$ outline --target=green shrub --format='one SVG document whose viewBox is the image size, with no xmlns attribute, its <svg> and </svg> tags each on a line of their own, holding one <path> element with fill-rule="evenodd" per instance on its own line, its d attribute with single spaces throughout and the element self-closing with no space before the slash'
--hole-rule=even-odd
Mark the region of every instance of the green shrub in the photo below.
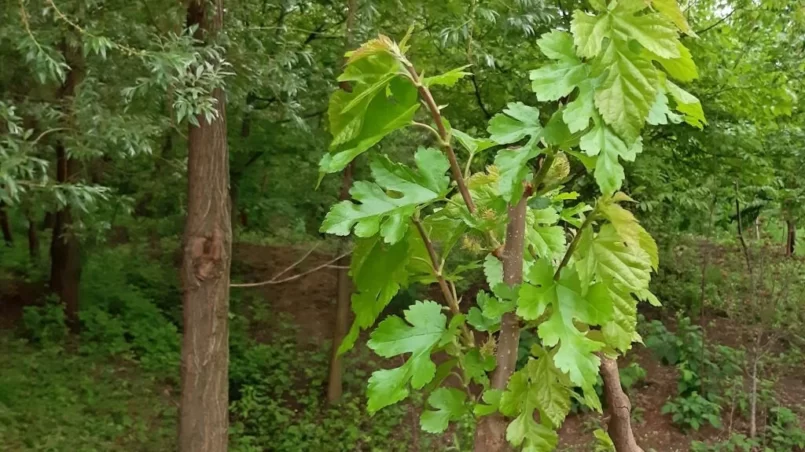
<svg viewBox="0 0 805 452">
<path fill-rule="evenodd" d="M 63 306 L 59 302 L 57 298 L 51 296 L 46 299 L 46 303 L 42 306 L 26 306 L 23 310 L 22 323 L 23 335 L 34 342 L 44 345 L 50 345 L 61 344 L 67 334 L 66 320 Z"/>
</svg>

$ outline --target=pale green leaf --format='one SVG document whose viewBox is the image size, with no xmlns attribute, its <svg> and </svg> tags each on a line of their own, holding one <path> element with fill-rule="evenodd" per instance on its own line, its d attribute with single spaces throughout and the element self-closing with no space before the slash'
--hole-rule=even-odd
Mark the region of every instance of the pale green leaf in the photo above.
<svg viewBox="0 0 805 452">
<path fill-rule="evenodd" d="M 403 165 L 391 162 L 386 156 L 375 158 L 370 165 L 376 184 L 358 180 L 349 193 L 359 204 L 349 201 L 343 201 L 333 206 L 322 223 L 321 231 L 342 236 L 349 235 L 353 228 L 357 237 L 370 237 L 378 233 L 389 243 L 395 243 L 402 239 L 408 227 L 408 220 L 418 208 L 443 196 L 447 192 L 449 180 L 445 173 L 450 166 L 444 154 L 435 149 L 420 148 L 415 155 L 415 162 L 419 172 L 414 172 Z M 384 191 L 391 190 L 402 195 L 392 197 Z"/>
<path fill-rule="evenodd" d="M 409 382 L 413 388 L 420 389 L 434 378 L 437 367 L 430 358 L 431 350 L 441 342 L 446 329 L 446 318 L 438 304 L 431 301 L 418 301 L 404 312 L 405 321 L 397 316 L 391 316 L 382 321 L 372 333 L 367 345 L 379 355 L 388 358 L 410 353 L 410 358 L 398 369 L 375 371 L 370 379 L 368 390 L 368 410 L 372 412 L 401 400 L 408 395 L 407 386 Z"/>
<path fill-rule="evenodd" d="M 427 77 L 422 80 L 423 85 L 430 87 L 430 86 L 441 85 L 449 87 L 453 86 L 461 79 L 466 76 L 472 74 L 463 70 L 470 66 L 466 65 L 461 67 L 453 69 L 445 73 L 435 76 Z"/>
<path fill-rule="evenodd" d="M 460 419 L 468 412 L 468 408 L 465 402 L 467 397 L 465 392 L 455 388 L 437 388 L 428 398 L 428 404 L 436 410 L 426 410 L 421 414 L 420 423 L 422 430 L 431 433 L 443 433 L 447 428 L 450 421 L 456 421 Z"/>
<path fill-rule="evenodd" d="M 694 96 L 681 88 L 669 80 L 665 83 L 669 93 L 674 99 L 676 103 L 676 110 L 683 114 L 686 122 L 691 125 L 700 129 L 707 123 L 705 119 L 703 110 L 700 101 Z"/>
<path fill-rule="evenodd" d="M 523 183 L 529 175 L 531 171 L 528 162 L 540 154 L 540 150 L 533 142 L 529 142 L 526 146 L 516 149 L 504 149 L 497 152 L 494 164 L 500 171 L 500 176 L 498 182 L 498 187 L 501 197 L 508 202 L 514 204 L 518 202 L 523 192 Z"/>
<path fill-rule="evenodd" d="M 539 109 L 524 104 L 520 102 L 508 103 L 507 108 L 503 110 L 503 113 L 495 115 L 490 121 L 487 129 L 490 134 L 490 139 L 500 144 L 508 144 L 517 142 L 528 136 L 534 141 L 540 136 L 542 129 L 539 118 Z"/>
</svg>

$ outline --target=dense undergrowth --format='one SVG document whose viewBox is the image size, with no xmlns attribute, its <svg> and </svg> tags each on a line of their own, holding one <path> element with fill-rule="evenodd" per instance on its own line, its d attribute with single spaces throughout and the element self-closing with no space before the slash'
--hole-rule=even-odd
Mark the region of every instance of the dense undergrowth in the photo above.
<svg viewBox="0 0 805 452">
<path fill-rule="evenodd" d="M 174 449 L 178 392 L 181 299 L 173 264 L 177 244 L 166 239 L 155 253 L 152 245 L 125 244 L 99 250 L 89 255 L 82 278 L 81 334 L 77 337 L 68 334 L 62 309 L 44 294 L 24 309 L 15 329 L 0 332 L 0 443 L 9 451 L 153 451 Z M 762 309 L 756 312 L 758 322 L 764 329 L 762 356 L 758 357 L 755 411 L 757 434 L 751 439 L 748 432 L 752 409 L 753 329 L 741 328 L 740 316 L 755 315 L 748 307 L 741 257 L 733 245 L 708 244 L 710 265 L 701 271 L 702 249 L 692 240 L 667 251 L 655 288 L 667 306 L 661 311 L 647 311 L 639 324 L 643 342 L 655 360 L 676 371 L 677 382 L 661 409 L 680 432 L 711 432 L 689 446 L 695 451 L 748 451 L 758 447 L 768 451 L 798 451 L 805 447 L 805 430 L 801 430 L 801 408 L 787 398 L 780 378 L 800 370 L 804 359 L 791 333 L 800 325 L 798 315 L 766 317 Z M 242 452 L 272 450 L 407 451 L 415 441 L 421 450 L 468 450 L 472 433 L 471 419 L 441 437 L 417 432 L 422 399 L 367 415 L 364 381 L 372 370 L 390 363 L 376 362 L 365 348 L 358 349 L 347 357 L 344 399 L 336 406 L 328 406 L 323 395 L 329 351 L 324 347 L 297 343 L 298 332 L 291 319 L 271 310 L 271 302 L 251 292 L 233 292 L 231 315 L 230 417 L 231 423 L 230 450 Z M 797 288 L 802 287 L 798 262 L 769 258 L 758 284 L 765 301 L 790 313 L 803 304 Z M 47 268 L 30 263 L 24 249 L 13 249 L 4 255 L 0 272 L 6 288 L 16 283 L 43 288 Z M 622 385 L 632 395 L 652 378 L 637 361 L 622 365 Z M 593 437 L 601 425 L 598 421 L 587 433 L 586 447 L 607 450 L 606 440 Z M 645 412 L 661 408 L 635 405 L 632 419 L 640 430 Z M 537 337 L 523 337 L 522 346 L 527 348 Z M 404 308 L 406 300 L 397 300 L 395 309 Z M 572 411 L 586 412 L 579 404 Z M 270 336 L 253 334 L 270 330 Z M 720 325 L 730 325 L 726 335 Z"/>
</svg>

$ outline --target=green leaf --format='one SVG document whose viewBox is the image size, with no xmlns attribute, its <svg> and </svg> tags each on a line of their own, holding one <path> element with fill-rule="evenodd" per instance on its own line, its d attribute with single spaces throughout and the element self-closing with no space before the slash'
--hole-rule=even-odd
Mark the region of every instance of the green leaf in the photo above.
<svg viewBox="0 0 805 452">
<path fill-rule="evenodd" d="M 496 363 L 495 356 L 491 355 L 483 355 L 477 348 L 473 348 L 465 354 L 462 365 L 464 372 L 466 382 L 474 381 L 488 388 L 489 382 L 488 373 L 496 368 Z"/>
<path fill-rule="evenodd" d="M 579 132 L 587 128 L 595 113 L 594 94 L 594 86 L 592 80 L 586 80 L 579 84 L 579 90 L 575 99 L 569 103 L 563 111 L 563 119 L 572 133 Z"/>
<path fill-rule="evenodd" d="M 536 95 L 538 100 L 544 102 L 558 100 L 568 95 L 581 83 L 588 78 L 588 70 L 587 66 L 579 61 L 575 62 L 559 62 L 541 67 L 530 72 L 529 77 L 532 81 L 532 90 Z"/>
<path fill-rule="evenodd" d="M 508 144 L 517 142 L 529 135 L 533 141 L 540 136 L 542 129 L 539 119 L 539 109 L 524 104 L 520 102 L 514 103 L 509 103 L 506 109 L 500 114 L 495 115 L 490 121 L 487 129 L 490 134 L 490 139 L 499 144 Z"/>
<path fill-rule="evenodd" d="M 406 77 L 396 75 L 401 69 L 399 61 L 382 46 L 375 49 L 366 45 L 352 54 L 360 56 L 349 63 L 338 81 L 350 81 L 353 87 L 352 92 L 338 90 L 331 96 L 328 111 L 330 130 L 333 136 L 330 152 L 323 157 L 320 163 L 320 172 L 325 173 L 333 173 L 341 170 L 357 156 L 366 151 L 393 131 L 410 124 L 419 105 L 417 90 Z"/>
<path fill-rule="evenodd" d="M 543 34 L 537 43 L 544 55 L 553 60 L 563 61 L 578 62 L 579 60 L 573 48 L 573 39 L 572 35 L 566 32 L 557 30 Z"/>
<path fill-rule="evenodd" d="M 605 280 L 616 281 L 632 291 L 637 291 L 647 288 L 650 280 L 651 264 L 651 258 L 646 252 L 636 246 L 628 246 L 612 225 L 606 224 L 601 227 L 600 231 L 593 241 L 591 249 L 596 263 L 596 273 Z"/>
<path fill-rule="evenodd" d="M 503 269 L 502 262 L 492 254 L 488 254 L 484 261 L 483 267 L 487 282 L 490 288 L 494 288 L 498 285 L 503 283 Z"/>
<path fill-rule="evenodd" d="M 447 72 L 437 76 L 427 77 L 422 80 L 423 85 L 430 87 L 430 86 L 441 85 L 449 87 L 453 86 L 461 79 L 465 76 L 472 74 L 463 70 L 467 68 L 471 65 L 466 65 L 461 67 L 453 69 Z"/>
<path fill-rule="evenodd" d="M 564 269 L 559 280 L 554 280 L 551 266 L 543 259 L 533 265 L 528 275 L 528 284 L 521 287 L 518 303 L 518 315 L 527 320 L 533 320 L 540 316 L 550 307 L 551 312 L 547 320 L 540 324 L 538 333 L 545 346 L 553 347 L 559 344 L 554 360 L 558 368 L 569 374 L 571 381 L 577 385 L 592 387 L 596 380 L 600 359 L 594 354 L 605 345 L 590 339 L 576 327 L 575 320 L 591 325 L 601 324 L 609 320 L 612 314 L 612 307 L 610 301 L 601 296 L 603 288 L 597 284 L 590 288 L 586 300 L 582 293 L 581 283 L 577 273 L 571 269 Z"/>
<path fill-rule="evenodd" d="M 452 129 L 451 134 L 462 146 L 463 148 L 467 150 L 470 155 L 474 155 L 485 150 L 497 145 L 497 143 L 489 139 L 477 139 L 457 129 Z"/>
<path fill-rule="evenodd" d="M 661 14 L 672 22 L 684 33 L 695 36 L 680 8 L 677 0 L 651 0 L 650 5 Z"/>
<path fill-rule="evenodd" d="M 333 206 L 323 221 L 320 231 L 343 236 L 349 235 L 353 228 L 357 237 L 371 237 L 379 232 L 387 243 L 395 243 L 402 239 L 408 227 L 408 220 L 418 208 L 445 195 L 448 189 L 449 179 L 445 174 L 450 165 L 442 152 L 435 149 L 420 148 L 415 155 L 415 162 L 419 172 L 414 172 L 403 165 L 394 163 L 384 156 L 375 158 L 370 165 L 376 183 L 357 181 L 349 192 L 359 204 L 349 201 L 343 201 Z M 401 196 L 391 197 L 383 189 L 398 192 Z"/>
<path fill-rule="evenodd" d="M 657 71 L 649 59 L 633 51 L 625 41 L 613 40 L 595 63 L 597 71 L 606 75 L 595 93 L 595 104 L 604 120 L 608 124 L 628 143 L 634 142 L 640 134 L 645 119 L 656 96 L 656 87 L 659 83 Z"/>
<path fill-rule="evenodd" d="M 639 140 L 630 148 L 607 126 L 597 119 L 595 126 L 580 139 L 579 147 L 589 156 L 598 156 L 594 173 L 596 181 L 604 194 L 610 194 L 619 189 L 625 176 L 619 158 L 629 161 L 633 161 L 636 155 L 642 148 L 642 142 Z"/>
<path fill-rule="evenodd" d="M 498 182 L 498 186 L 501 197 L 509 203 L 514 204 L 518 202 L 523 193 L 523 184 L 530 172 L 528 162 L 540 154 L 540 150 L 533 141 L 525 146 L 517 149 L 504 149 L 497 152 L 494 164 L 500 171 L 500 176 Z"/>
<path fill-rule="evenodd" d="M 480 417 L 492 414 L 498 412 L 501 396 L 502 398 L 503 391 L 498 389 L 488 389 L 482 393 L 482 400 L 487 404 L 476 404 L 473 410 L 473 412 L 476 417 Z"/>
<path fill-rule="evenodd" d="M 534 411 L 538 409 L 541 417 L 556 428 L 560 426 L 570 409 L 570 392 L 565 376 L 555 367 L 548 353 L 540 352 L 538 359 L 530 359 L 526 366 L 512 375 L 505 391 L 500 399 L 500 411 L 509 416 L 517 416 L 507 429 L 507 440 L 515 446 L 523 445 L 523 450 L 550 451 L 554 449 L 558 439 L 556 432 L 545 426 L 537 423 L 534 418 Z"/>
<path fill-rule="evenodd" d="M 658 61 L 668 74 L 673 78 L 681 82 L 688 82 L 698 78 L 698 72 L 689 50 L 683 44 L 677 43 L 680 57 L 671 59 L 663 58 L 656 55 L 651 56 L 654 60 Z"/>
<path fill-rule="evenodd" d="M 422 430 L 431 433 L 443 433 L 447 428 L 450 421 L 456 421 L 468 413 L 468 408 L 466 404 L 466 395 L 463 391 L 453 388 L 438 388 L 428 397 L 428 404 L 436 410 L 426 410 L 422 413 L 420 421 Z"/>
<path fill-rule="evenodd" d="M 632 342 L 639 341 L 641 336 L 636 332 L 637 314 L 636 300 L 632 297 L 627 288 L 613 281 L 607 288 L 614 307 L 613 314 L 613 319 L 602 326 L 602 333 L 607 344 L 623 352 L 628 351 L 631 347 Z"/>
<path fill-rule="evenodd" d="M 676 109 L 684 115 L 684 119 L 688 124 L 701 129 L 707 124 L 704 115 L 700 101 L 694 96 L 681 88 L 669 80 L 666 84 L 669 93 L 674 99 L 676 103 Z"/>
<path fill-rule="evenodd" d="M 592 58 L 597 56 L 602 50 L 604 39 L 609 35 L 611 27 L 611 18 L 609 14 L 603 14 L 599 16 L 595 16 L 580 10 L 575 10 L 571 24 L 571 31 L 573 35 L 574 43 L 580 56 L 586 58 Z"/>
<path fill-rule="evenodd" d="M 634 39 L 643 47 L 649 51 L 663 58 L 676 58 L 680 57 L 677 45 L 679 43 L 676 28 L 671 22 L 658 13 L 643 13 L 639 11 L 646 7 L 644 2 L 634 2 L 639 6 L 635 7 L 626 6 L 628 2 L 620 2 L 612 11 L 614 33 L 624 35 L 629 39 Z M 634 11 L 637 7 L 641 9 Z"/>
<path fill-rule="evenodd" d="M 409 381 L 413 388 L 420 389 L 435 377 L 436 367 L 430 357 L 431 351 L 441 341 L 446 330 L 446 318 L 438 304 L 432 301 L 418 301 L 404 312 L 405 321 L 397 316 L 391 316 L 382 321 L 372 333 L 366 345 L 382 357 L 389 358 L 407 353 L 412 354 L 403 366 L 395 369 L 375 371 L 369 381 L 368 393 L 368 411 L 373 412 L 399 401 L 408 396 L 407 386 Z"/>
<path fill-rule="evenodd" d="M 671 111 L 668 105 L 668 99 L 664 91 L 661 90 L 657 92 L 657 96 L 649 112 L 646 122 L 653 125 L 666 125 L 670 123 L 679 124 L 683 118 L 679 115 Z"/>
<path fill-rule="evenodd" d="M 355 292 L 351 298 L 352 309 L 355 315 L 355 319 L 349 332 L 340 345 L 337 353 L 341 354 L 352 348 L 360 330 L 370 328 L 378 317 L 401 287 L 407 284 L 407 277 L 406 266 L 409 260 L 408 246 L 405 240 L 393 245 L 388 245 L 382 242 L 378 235 L 371 238 L 357 240 L 352 256 L 350 272 L 355 288 Z"/>
</svg>

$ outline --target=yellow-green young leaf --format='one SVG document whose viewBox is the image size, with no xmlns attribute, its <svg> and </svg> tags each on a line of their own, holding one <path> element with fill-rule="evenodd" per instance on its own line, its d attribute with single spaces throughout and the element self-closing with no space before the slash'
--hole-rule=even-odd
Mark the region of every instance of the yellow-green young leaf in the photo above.
<svg viewBox="0 0 805 452">
<path fill-rule="evenodd" d="M 616 452 L 615 446 L 607 432 L 599 428 L 594 431 L 594 437 L 597 439 L 596 452 Z"/>
<path fill-rule="evenodd" d="M 613 18 L 613 33 L 610 38 L 625 36 L 625 40 L 634 39 L 643 47 L 649 51 L 663 58 L 679 58 L 679 52 L 677 45 L 679 41 L 675 26 L 661 15 L 653 12 L 643 13 L 646 5 L 642 0 L 632 2 L 622 1 L 610 12 Z"/>
<path fill-rule="evenodd" d="M 408 275 L 406 271 L 406 266 L 410 258 L 408 245 L 405 240 L 392 245 L 385 244 L 378 235 L 367 239 L 358 239 L 354 248 L 351 262 L 350 271 L 355 290 L 351 298 L 351 303 L 355 319 L 349 332 L 340 345 L 338 353 L 343 353 L 352 348 L 361 330 L 367 329 L 372 326 L 378 317 L 401 287 L 407 285 Z"/>
<path fill-rule="evenodd" d="M 555 447 L 558 438 L 555 431 L 535 421 L 533 412 L 538 409 L 540 413 L 555 429 L 559 427 L 570 409 L 570 389 L 565 377 L 553 364 L 549 355 L 543 351 L 538 360 L 530 359 L 524 368 L 514 373 L 510 379 L 506 390 L 500 398 L 499 408 L 502 413 L 515 418 L 507 429 L 507 440 L 515 446 L 523 445 L 523 450 L 542 451 L 552 451 Z"/>
<path fill-rule="evenodd" d="M 503 283 L 503 271 L 502 262 L 492 254 L 488 254 L 485 259 L 483 267 L 487 282 L 490 288 L 494 288 L 498 285 Z"/>
<path fill-rule="evenodd" d="M 443 433 L 447 428 L 450 421 L 456 421 L 468 413 L 468 407 L 466 404 L 466 393 L 456 388 L 438 388 L 428 397 L 428 404 L 436 410 L 426 410 L 421 414 L 420 422 L 422 430 L 431 433 Z"/>
<path fill-rule="evenodd" d="M 470 72 L 463 71 L 470 66 L 466 65 L 461 67 L 453 69 L 443 74 L 424 78 L 421 82 L 426 86 L 443 85 L 449 87 L 453 86 L 462 78 L 467 75 L 470 75 Z"/>
<path fill-rule="evenodd" d="M 508 144 L 517 142 L 529 135 L 534 142 L 540 136 L 542 129 L 539 119 L 539 109 L 524 104 L 520 102 L 508 103 L 507 108 L 503 110 L 503 113 L 495 115 L 489 122 L 487 130 L 490 134 L 490 139 L 499 144 Z"/>
<path fill-rule="evenodd" d="M 641 336 L 636 332 L 637 314 L 636 299 L 632 297 L 628 289 L 613 281 L 607 288 L 614 307 L 613 319 L 602 326 L 602 331 L 604 338 L 608 345 L 623 352 L 628 351 L 631 347 L 632 342 L 639 341 Z"/>
<path fill-rule="evenodd" d="M 651 6 L 658 11 L 658 12 L 671 21 L 684 33 L 695 36 L 680 8 L 677 0 L 651 0 Z"/>
<path fill-rule="evenodd" d="M 705 119 L 703 110 L 700 101 L 694 96 L 681 88 L 669 80 L 666 83 L 667 90 L 676 103 L 676 110 L 683 114 L 686 122 L 691 125 L 700 129 L 707 123 Z"/>
<path fill-rule="evenodd" d="M 373 56 L 394 56 L 395 50 L 399 50 L 396 44 L 387 36 L 380 34 L 378 37 L 365 42 L 362 46 L 355 50 L 346 52 L 347 60 L 347 66 L 361 60 Z"/>
<path fill-rule="evenodd" d="M 462 359 L 461 366 L 464 372 L 465 381 L 474 381 L 480 384 L 486 388 L 489 384 L 489 380 L 488 373 L 496 368 L 496 363 L 495 356 L 491 354 L 487 355 L 483 354 L 478 348 L 473 348 L 466 353 Z"/>
<path fill-rule="evenodd" d="M 677 43 L 680 56 L 677 58 L 668 59 L 653 54 L 652 58 L 661 64 L 670 77 L 682 82 L 687 82 L 698 78 L 698 72 L 690 52 L 682 43 Z"/>
<path fill-rule="evenodd" d="M 449 179 L 445 174 L 449 167 L 449 163 L 443 153 L 435 149 L 420 148 L 415 155 L 415 162 L 419 172 L 414 172 L 403 165 L 391 162 L 386 156 L 375 158 L 370 165 L 372 174 L 377 183 L 361 181 L 356 182 L 349 193 L 360 204 L 349 201 L 343 201 L 333 206 L 325 218 L 320 231 L 343 236 L 349 235 L 353 228 L 357 237 L 371 237 L 379 232 L 387 243 L 396 243 L 403 238 L 408 227 L 409 219 L 418 208 L 445 195 L 448 189 Z M 402 194 L 401 196 L 390 196 L 383 190 L 389 190 Z"/>
<path fill-rule="evenodd" d="M 605 281 L 616 281 L 632 291 L 638 291 L 648 287 L 652 263 L 649 255 L 640 248 L 633 246 L 628 246 L 611 224 L 604 224 L 592 243 L 592 251 L 596 264 L 596 273 Z"/>
<path fill-rule="evenodd" d="M 579 55 L 585 58 L 594 58 L 600 53 L 603 47 L 603 40 L 609 36 L 611 29 L 611 16 L 605 13 L 598 16 L 592 15 L 580 10 L 575 10 L 571 24 L 571 31 L 573 35 L 573 39 Z"/>
<path fill-rule="evenodd" d="M 372 333 L 367 345 L 379 355 L 388 358 L 410 353 L 409 359 L 399 368 L 374 372 L 369 381 L 368 392 L 368 411 L 373 412 L 399 401 L 408 396 L 408 382 L 414 389 L 420 389 L 434 378 L 436 367 L 430 357 L 431 351 L 443 340 L 446 330 L 446 318 L 438 304 L 432 301 L 419 301 L 404 312 L 405 321 L 397 316 L 391 316 L 382 321 Z"/>
<path fill-rule="evenodd" d="M 633 143 L 639 136 L 647 115 L 656 96 L 658 81 L 657 71 L 648 58 L 632 49 L 627 42 L 616 39 L 610 42 L 603 54 L 594 63 L 597 73 L 607 74 L 595 93 L 595 104 L 604 120 L 608 124 L 628 143 Z"/>
<path fill-rule="evenodd" d="M 470 155 L 474 155 L 485 150 L 497 145 L 497 143 L 489 139 L 477 139 L 457 129 L 452 129 L 451 132 L 452 137 L 455 138 Z"/>
</svg>

